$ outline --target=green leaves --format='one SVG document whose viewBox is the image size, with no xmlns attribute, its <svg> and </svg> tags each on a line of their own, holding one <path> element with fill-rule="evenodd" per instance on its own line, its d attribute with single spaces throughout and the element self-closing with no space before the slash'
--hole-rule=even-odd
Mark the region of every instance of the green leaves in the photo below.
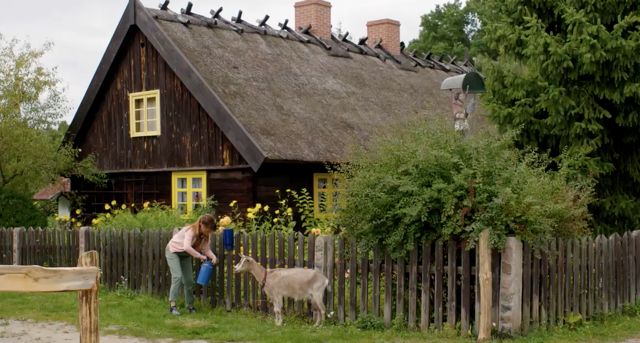
<svg viewBox="0 0 640 343">
<path fill-rule="evenodd" d="M 536 245 L 551 236 L 573 236 L 587 233 L 590 216 L 587 207 L 591 199 L 592 183 L 575 170 L 583 166 L 581 158 L 567 156 L 554 160 L 533 151 L 519 152 L 512 144 L 512 135 L 501 136 L 487 132 L 464 138 L 456 134 L 448 123 L 421 122 L 408 125 L 403 129 L 390 130 L 395 134 L 383 139 L 370 151 L 358 154 L 350 164 L 341 167 L 347 178 L 346 207 L 339 215 L 337 222 L 366 246 L 381 245 L 396 255 L 401 255 L 413 248 L 414 243 L 426 239 L 458 239 L 474 241 L 483 229 L 490 228 L 494 234 L 493 241 L 499 245 L 507 235 L 515 235 Z"/>
<path fill-rule="evenodd" d="M 498 59 L 483 59 L 481 63 L 485 75 L 488 92 L 484 97 L 494 121 L 504 130 L 518 129 L 518 145 L 532 146 L 556 156 L 564 149 L 589 150 L 590 172 L 599 175 L 599 182 L 596 189 L 599 200 L 592 208 L 599 233 L 638 228 L 640 218 L 637 214 L 638 206 L 631 201 L 617 201 L 613 199 L 637 199 L 640 195 L 640 166 L 636 147 L 640 141 L 639 133 L 640 125 L 640 61 L 637 56 L 640 46 L 640 10 L 638 3 L 612 0 L 592 0 L 582 1 L 564 0 L 556 2 L 538 1 L 522 2 L 518 1 L 484 0 L 479 11 L 483 29 L 483 44 L 500 52 Z"/>
<path fill-rule="evenodd" d="M 47 69 L 41 65 L 40 59 L 49 49 L 51 45 L 47 43 L 42 49 L 35 49 L 16 40 L 5 40 L 0 34 L 0 188 L 11 189 L 30 197 L 34 192 L 61 176 L 80 175 L 94 181 L 101 180 L 101 174 L 96 170 L 94 161 L 91 157 L 77 163 L 78 151 L 68 146 L 61 146 L 63 132 L 58 131 L 61 117 L 68 111 L 68 105 L 63 95 L 61 85 L 54 70 Z"/>
<path fill-rule="evenodd" d="M 409 48 L 423 54 L 429 52 L 439 55 L 451 55 L 463 59 L 467 50 L 471 48 L 472 42 L 472 38 L 477 30 L 477 21 L 473 11 L 467 6 L 463 6 L 460 0 L 454 0 L 453 2 L 442 5 L 436 5 L 435 9 L 429 13 L 421 16 L 421 30 L 418 38 L 411 42 Z"/>
</svg>

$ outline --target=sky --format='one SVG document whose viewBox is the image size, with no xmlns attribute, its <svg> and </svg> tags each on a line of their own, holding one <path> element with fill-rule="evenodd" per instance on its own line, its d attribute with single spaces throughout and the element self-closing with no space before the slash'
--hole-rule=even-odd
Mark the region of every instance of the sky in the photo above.
<svg viewBox="0 0 640 343">
<path fill-rule="evenodd" d="M 0 32 L 6 39 L 15 38 L 39 48 L 46 42 L 54 43 L 52 49 L 43 58 L 42 63 L 49 68 L 55 68 L 64 88 L 69 103 L 70 111 L 64 120 L 71 121 L 100 61 L 127 4 L 127 0 L 0 0 Z M 332 24 L 334 28 L 340 27 L 343 32 L 348 31 L 354 40 L 366 36 L 366 21 L 388 18 L 395 19 L 401 22 L 401 40 L 407 43 L 418 36 L 420 17 L 434 9 L 436 5 L 448 2 L 447 0 L 332 0 Z M 294 21 L 294 0 L 193 0 L 193 12 L 208 16 L 210 10 L 223 6 L 222 16 L 229 19 L 241 10 L 246 21 L 251 22 L 270 14 L 269 24 L 275 27 L 286 18 Z M 176 12 L 187 5 L 188 0 L 172 0 L 168 8 Z M 141 0 L 146 7 L 157 8 L 161 0 Z"/>
</svg>

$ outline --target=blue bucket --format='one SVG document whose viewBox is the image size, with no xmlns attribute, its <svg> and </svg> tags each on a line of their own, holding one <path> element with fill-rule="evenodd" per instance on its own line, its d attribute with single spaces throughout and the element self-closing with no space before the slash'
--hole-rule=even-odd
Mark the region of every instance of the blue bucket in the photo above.
<svg viewBox="0 0 640 343">
<path fill-rule="evenodd" d="M 223 246 L 225 250 L 233 250 L 234 246 L 234 234 L 233 229 L 229 228 L 225 228 L 223 231 Z"/>
<path fill-rule="evenodd" d="M 213 271 L 213 264 L 209 261 L 205 261 L 201 266 L 198 275 L 197 280 L 197 284 L 204 286 L 208 284 L 211 278 Z"/>
</svg>

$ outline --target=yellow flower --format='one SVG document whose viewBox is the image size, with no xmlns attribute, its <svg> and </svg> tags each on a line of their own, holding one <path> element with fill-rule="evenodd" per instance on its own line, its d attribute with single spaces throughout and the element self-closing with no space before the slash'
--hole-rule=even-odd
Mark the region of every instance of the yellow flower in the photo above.
<svg viewBox="0 0 640 343">
<path fill-rule="evenodd" d="M 259 203 L 258 202 L 255 206 L 256 209 L 258 210 L 262 208 L 262 205 Z"/>
<path fill-rule="evenodd" d="M 314 235 L 319 235 L 321 232 L 322 231 L 318 228 L 314 228 L 316 229 L 312 229 L 311 232 Z"/>
<path fill-rule="evenodd" d="M 126 204 L 122 204 L 121 206 L 121 210 L 122 208 L 123 210 L 127 208 Z"/>
<path fill-rule="evenodd" d="M 276 215 L 280 214 L 280 210 L 276 210 L 275 213 Z"/>
<path fill-rule="evenodd" d="M 148 208 L 150 204 L 149 201 L 143 203 L 143 208 L 146 209 Z"/>
<path fill-rule="evenodd" d="M 135 203 L 131 203 L 130 207 L 134 208 L 135 207 Z"/>
<path fill-rule="evenodd" d="M 273 221 L 275 223 L 277 223 L 278 222 L 278 218 L 274 218 Z"/>
<path fill-rule="evenodd" d="M 111 203 L 112 206 L 116 206 L 117 204 L 118 203 L 114 200 L 112 200 Z"/>
<path fill-rule="evenodd" d="M 81 213 L 81 209 L 76 209 L 75 213 L 78 215 L 82 214 Z"/>
<path fill-rule="evenodd" d="M 292 191 L 290 189 L 286 189 L 286 192 L 289 193 Z"/>
<path fill-rule="evenodd" d="M 110 210 L 111 208 L 109 204 L 105 204 L 104 207 L 105 210 Z"/>
<path fill-rule="evenodd" d="M 256 216 L 252 213 L 248 213 L 247 216 L 247 218 L 252 219 L 256 218 L 254 217 Z"/>
<path fill-rule="evenodd" d="M 237 202 L 238 201 L 234 200 L 228 205 L 231 207 L 232 207 L 236 206 Z"/>
<path fill-rule="evenodd" d="M 72 222 L 76 223 L 74 222 L 76 222 L 76 218 L 72 218 L 71 221 Z"/>
<path fill-rule="evenodd" d="M 247 212 L 250 213 L 254 213 L 256 210 L 253 208 L 247 208 Z"/>
<path fill-rule="evenodd" d="M 98 224 L 99 222 L 99 220 L 95 218 L 92 220 L 92 225 L 94 225 L 94 226 Z"/>
<path fill-rule="evenodd" d="M 81 227 L 81 222 L 76 222 L 75 226 L 77 227 Z"/>
<path fill-rule="evenodd" d="M 278 194 L 281 192 L 278 190 L 276 190 L 275 193 Z"/>
<path fill-rule="evenodd" d="M 287 208 L 287 215 L 291 216 L 292 214 L 292 208 Z"/>
<path fill-rule="evenodd" d="M 110 218 L 111 216 L 108 212 L 105 216 L 106 218 Z"/>
<path fill-rule="evenodd" d="M 219 224 L 222 227 L 226 227 L 230 225 L 232 221 L 230 217 L 229 216 L 225 216 L 220 219 Z"/>
<path fill-rule="evenodd" d="M 69 221 L 70 217 L 65 215 L 66 216 L 62 216 L 61 219 L 64 221 Z"/>
<path fill-rule="evenodd" d="M 267 205 L 265 206 L 264 207 L 264 211 L 267 212 L 269 211 L 269 206 Z"/>
</svg>

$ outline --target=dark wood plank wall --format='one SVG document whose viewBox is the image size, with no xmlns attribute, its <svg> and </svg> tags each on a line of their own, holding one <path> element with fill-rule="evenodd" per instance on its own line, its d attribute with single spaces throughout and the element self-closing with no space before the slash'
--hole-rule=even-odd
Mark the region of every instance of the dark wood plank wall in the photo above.
<svg viewBox="0 0 640 343">
<path fill-rule="evenodd" d="M 81 128 L 76 144 L 85 156 L 92 153 L 96 155 L 99 169 L 108 171 L 183 168 L 222 166 L 241 166 L 247 164 L 212 120 L 141 32 L 136 31 L 130 34 L 123 50 L 112 67 L 111 75 L 106 81 L 98 96 L 86 121 L 85 127 Z M 129 93 L 160 89 L 161 123 L 161 135 L 154 137 L 140 137 L 130 138 L 129 133 Z"/>
<path fill-rule="evenodd" d="M 71 182 L 73 190 L 77 192 L 80 196 L 80 200 L 86 212 L 93 213 L 99 213 L 104 211 L 104 204 L 109 203 L 114 199 L 120 204 L 125 203 L 130 205 L 135 202 L 136 206 L 141 206 L 145 201 L 163 203 L 171 206 L 171 172 L 142 172 L 140 173 L 116 173 L 107 175 L 108 178 L 105 184 L 99 186 L 78 178 L 73 178 Z"/>
</svg>

